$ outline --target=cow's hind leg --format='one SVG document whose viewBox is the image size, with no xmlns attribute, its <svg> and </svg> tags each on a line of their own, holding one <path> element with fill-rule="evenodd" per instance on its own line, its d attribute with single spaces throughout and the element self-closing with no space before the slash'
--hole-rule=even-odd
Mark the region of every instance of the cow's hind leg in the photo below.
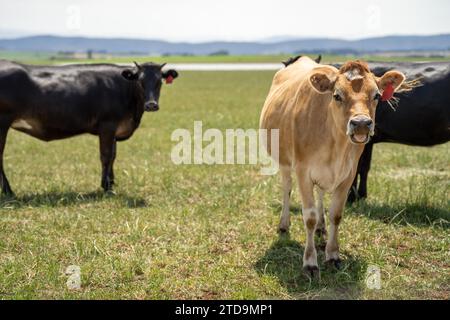
<svg viewBox="0 0 450 320">
<path fill-rule="evenodd" d="M 359 199 L 363 199 L 367 198 L 367 184 L 368 174 L 370 170 L 371 162 L 373 147 L 373 143 L 368 143 L 365 147 L 364 151 L 360 159 L 358 171 L 360 175 L 360 181 L 358 191 L 358 195 Z"/>
<path fill-rule="evenodd" d="M 347 201 L 350 204 L 355 203 L 358 199 L 358 177 L 360 169 L 358 164 L 358 170 L 348 194 Z"/>
<path fill-rule="evenodd" d="M 100 156 L 102 167 L 102 173 L 101 186 L 105 192 L 112 191 L 112 187 L 111 174 L 114 157 L 115 130 L 116 129 L 110 126 L 106 126 L 99 132 L 100 148 Z"/>
<path fill-rule="evenodd" d="M 4 150 L 6 142 L 7 135 L 9 128 L 10 122 L 6 123 L 2 123 L 5 121 L 0 121 L 0 181 L 2 189 L 2 194 L 9 196 L 13 196 L 14 195 L 4 171 L 3 162 L 3 158 Z"/>
<path fill-rule="evenodd" d="M 317 196 L 318 194 L 317 204 L 318 216 L 319 214 L 317 226 L 315 231 L 318 238 L 323 240 L 326 235 L 325 213 L 324 204 L 323 206 L 324 194 L 325 193 L 322 189 L 318 188 L 317 189 Z"/>
<path fill-rule="evenodd" d="M 373 147 L 373 142 L 366 145 L 358 163 L 357 173 L 353 181 L 352 185 L 348 194 L 347 202 L 350 204 L 362 199 L 367 198 L 367 182 L 368 174 L 370 170 L 371 162 Z M 359 189 L 358 186 L 358 174 L 360 178 L 359 181 Z"/>
<path fill-rule="evenodd" d="M 279 227 L 279 231 L 283 233 L 289 231 L 290 223 L 290 197 L 292 190 L 292 183 L 291 170 L 292 170 L 290 166 L 281 166 L 280 168 L 283 193 L 283 197 L 282 212 Z"/>
<path fill-rule="evenodd" d="M 312 277 L 312 278 L 319 277 L 319 270 L 317 260 L 317 253 L 314 241 L 314 236 L 319 217 L 318 209 L 315 207 L 314 194 L 314 186 L 308 175 L 307 175 L 297 166 L 296 170 L 299 187 L 302 203 L 302 211 L 303 219 L 306 231 L 306 241 L 303 259 L 303 267 L 306 273 Z"/>
</svg>

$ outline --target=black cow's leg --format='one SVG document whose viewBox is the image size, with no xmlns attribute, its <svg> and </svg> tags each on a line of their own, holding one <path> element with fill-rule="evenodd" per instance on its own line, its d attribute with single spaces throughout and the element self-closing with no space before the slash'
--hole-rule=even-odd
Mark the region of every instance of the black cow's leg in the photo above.
<svg viewBox="0 0 450 320">
<path fill-rule="evenodd" d="M 359 173 L 359 169 L 360 165 L 358 163 L 358 169 L 355 177 L 349 192 L 347 200 L 348 203 L 353 203 L 358 199 L 357 188 L 358 177 Z"/>
<path fill-rule="evenodd" d="M 373 142 L 366 145 L 358 163 L 357 173 L 350 189 L 347 200 L 348 203 L 353 203 L 358 200 L 365 198 L 367 198 L 367 183 L 368 173 L 370 169 L 373 146 Z M 359 176 L 359 189 L 358 186 L 358 174 Z"/>
<path fill-rule="evenodd" d="M 9 128 L 9 123 L 8 126 L 2 125 L 0 127 L 0 181 L 2 188 L 2 193 L 5 195 L 12 196 L 14 195 L 13 191 L 12 191 L 7 178 L 4 171 L 3 164 L 3 157 L 4 149 L 6 142 L 7 135 Z"/>
<path fill-rule="evenodd" d="M 102 167 L 102 174 L 101 185 L 103 189 L 107 192 L 112 190 L 111 173 L 113 161 L 114 151 L 115 134 L 115 130 L 109 128 L 100 131 L 99 135 L 100 145 L 100 156 Z"/>
<path fill-rule="evenodd" d="M 113 147 L 113 151 L 111 163 L 109 174 L 109 177 L 111 185 L 113 185 L 115 184 L 114 180 L 114 168 L 113 170 L 114 161 L 116 157 L 116 154 L 117 142 L 114 138 Z"/>
<path fill-rule="evenodd" d="M 369 170 L 370 170 L 372 154 L 373 147 L 373 143 L 368 143 L 365 147 L 364 151 L 360 159 L 359 166 L 360 181 L 358 191 L 358 196 L 360 199 L 365 198 L 367 198 L 367 181 Z"/>
</svg>

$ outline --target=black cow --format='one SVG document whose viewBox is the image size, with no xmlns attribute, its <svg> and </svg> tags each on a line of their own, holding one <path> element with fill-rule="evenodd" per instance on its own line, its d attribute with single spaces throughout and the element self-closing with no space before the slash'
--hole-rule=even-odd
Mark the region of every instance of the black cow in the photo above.
<svg viewBox="0 0 450 320">
<path fill-rule="evenodd" d="M 286 67 L 287 67 L 299 60 L 302 56 L 303 55 L 296 55 L 298 56 L 288 58 L 288 60 L 284 61 L 282 61 L 282 64 Z M 322 59 L 322 55 L 317 55 L 319 56 L 315 59 L 313 60 L 317 63 L 320 63 Z"/>
<path fill-rule="evenodd" d="M 373 144 L 381 142 L 390 142 L 416 146 L 432 146 L 448 142 L 450 138 L 450 63 L 379 63 L 370 65 L 372 73 L 379 76 L 390 70 L 395 69 L 404 72 L 410 80 L 420 78 L 422 85 L 409 92 L 395 94 L 399 99 L 398 104 L 393 108 L 386 102 L 380 102 L 376 110 L 376 121 L 375 134 L 371 142 L 367 144 L 359 162 L 358 171 L 348 197 L 348 202 L 353 202 L 358 199 L 367 197 L 367 179 L 370 168 Z M 359 175 L 359 188 L 357 185 Z"/>
<path fill-rule="evenodd" d="M 130 138 L 139 125 L 144 111 L 157 111 L 162 79 L 169 83 L 179 75 L 175 70 L 162 71 L 163 65 L 146 63 L 129 68 L 110 64 L 100 64 L 57 66 L 31 66 L 3 60 L 0 63 L 0 180 L 3 194 L 11 195 L 13 194 L 3 168 L 3 153 L 8 131 L 10 127 L 45 141 L 68 138 L 79 134 L 88 133 L 99 136 L 102 171 L 101 187 L 106 191 L 110 191 L 114 182 L 113 164 L 116 154 L 116 142 Z"/>
</svg>

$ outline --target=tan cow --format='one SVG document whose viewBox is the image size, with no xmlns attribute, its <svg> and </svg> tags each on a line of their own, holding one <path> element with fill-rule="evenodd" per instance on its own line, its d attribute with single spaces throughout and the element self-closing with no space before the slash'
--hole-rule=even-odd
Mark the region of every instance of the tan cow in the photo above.
<svg viewBox="0 0 450 320">
<path fill-rule="evenodd" d="M 338 229 L 347 195 L 355 175 L 359 158 L 366 144 L 374 132 L 375 108 L 385 88 L 386 92 L 399 89 L 406 78 L 401 72 L 389 71 L 380 78 L 375 77 L 370 71 L 366 63 L 358 61 L 347 62 L 339 70 L 332 66 L 321 65 L 306 57 L 302 57 L 296 62 L 276 74 L 261 114 L 260 127 L 268 130 L 279 129 L 279 160 L 283 192 L 283 205 L 279 230 L 287 232 L 290 224 L 289 204 L 292 181 L 290 171 L 295 170 L 301 196 L 303 219 L 307 233 L 307 237 L 303 260 L 303 269 L 313 276 L 318 276 L 319 272 L 313 233 L 326 234 L 324 215 L 323 198 L 325 192 L 332 194 L 329 212 L 329 232 L 325 252 L 327 261 L 339 267 Z M 315 186 L 319 195 L 316 206 L 314 197 Z M 269 133 L 267 145 L 271 146 Z"/>
</svg>

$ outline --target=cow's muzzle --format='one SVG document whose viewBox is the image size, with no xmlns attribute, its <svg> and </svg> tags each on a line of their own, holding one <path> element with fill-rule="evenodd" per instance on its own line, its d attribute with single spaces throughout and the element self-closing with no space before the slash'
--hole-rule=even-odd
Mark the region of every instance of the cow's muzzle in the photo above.
<svg viewBox="0 0 450 320">
<path fill-rule="evenodd" d="M 159 106 L 157 102 L 155 101 L 148 101 L 150 102 L 146 102 L 144 106 L 144 110 L 148 112 L 154 112 L 159 110 Z"/>
<path fill-rule="evenodd" d="M 364 115 L 360 115 L 354 117 L 349 120 L 347 127 L 347 134 L 350 138 L 353 143 L 358 144 L 365 144 L 370 141 L 370 137 L 374 135 L 374 124 L 373 120 L 369 117 Z"/>
</svg>

